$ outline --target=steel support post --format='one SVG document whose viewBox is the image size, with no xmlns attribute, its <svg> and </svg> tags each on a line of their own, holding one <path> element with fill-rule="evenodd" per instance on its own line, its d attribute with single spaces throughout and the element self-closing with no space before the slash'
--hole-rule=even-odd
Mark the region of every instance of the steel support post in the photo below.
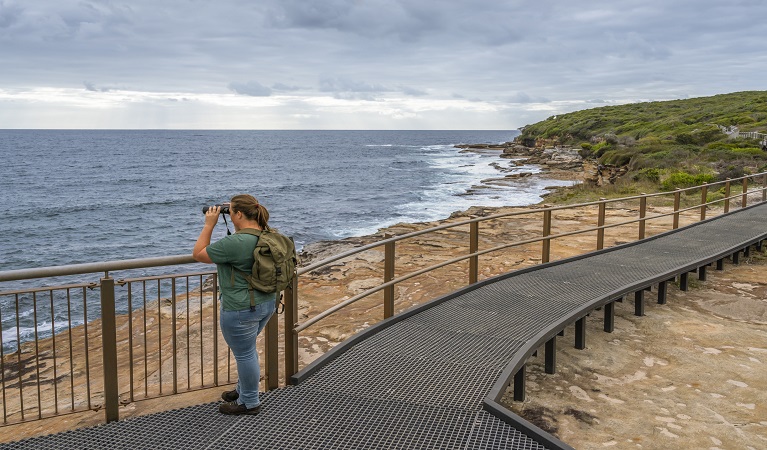
<svg viewBox="0 0 767 450">
<path fill-rule="evenodd" d="M 707 273 L 707 265 L 705 265 L 698 268 L 698 279 L 701 281 L 706 281 Z"/>
<path fill-rule="evenodd" d="M 680 273 L 680 278 L 679 282 L 681 291 L 687 291 L 688 289 L 688 273 L 686 272 L 681 274 Z"/>
<path fill-rule="evenodd" d="M 718 259 L 716 263 L 716 270 L 720 271 L 724 270 L 724 259 Z"/>
<path fill-rule="evenodd" d="M 746 258 L 750 257 L 750 251 L 751 247 L 749 246 L 748 246 L 744 249 L 743 254 L 744 252 L 744 257 Z"/>
<path fill-rule="evenodd" d="M 116 331 L 115 302 L 115 280 L 106 274 L 100 281 L 100 287 L 102 326 L 102 344 L 104 388 L 104 405 L 106 422 L 119 421 L 119 398 Z"/>
<path fill-rule="evenodd" d="M 725 188 L 725 194 L 724 213 L 728 213 L 729 211 L 730 204 L 731 188 L 731 182 L 729 178 L 726 179 Z"/>
<path fill-rule="evenodd" d="M 546 342 L 545 347 L 545 372 L 548 374 L 556 374 L 556 335 Z"/>
<path fill-rule="evenodd" d="M 673 229 L 677 229 L 679 226 L 679 222 L 680 212 L 679 214 L 681 199 L 681 189 L 677 187 L 674 193 L 674 204 L 673 225 Z"/>
<path fill-rule="evenodd" d="M 605 305 L 604 310 L 604 331 L 610 333 L 614 332 L 614 318 L 615 302 L 610 302 Z"/>
<path fill-rule="evenodd" d="M 660 304 L 666 304 L 667 298 L 667 281 L 663 281 L 658 283 L 658 298 L 657 303 Z"/>
<path fill-rule="evenodd" d="M 514 393 L 513 395 L 514 401 L 525 401 L 525 387 L 526 369 L 526 365 L 523 365 L 516 373 L 514 376 L 514 387 L 513 389 Z"/>
<path fill-rule="evenodd" d="M 644 316 L 644 290 L 640 290 L 640 291 L 635 292 L 635 315 L 638 316 Z"/>
<path fill-rule="evenodd" d="M 701 221 L 705 220 L 706 216 L 707 206 L 707 197 L 708 193 L 707 192 L 708 186 L 709 185 L 705 184 L 701 186 L 701 200 L 700 215 L 700 219 Z"/>
<path fill-rule="evenodd" d="M 733 264 L 738 265 L 739 263 L 739 256 L 740 250 L 739 250 L 732 254 L 732 260 Z"/>
<path fill-rule="evenodd" d="M 575 349 L 586 349 L 586 318 L 582 317 L 575 322 Z"/>
</svg>

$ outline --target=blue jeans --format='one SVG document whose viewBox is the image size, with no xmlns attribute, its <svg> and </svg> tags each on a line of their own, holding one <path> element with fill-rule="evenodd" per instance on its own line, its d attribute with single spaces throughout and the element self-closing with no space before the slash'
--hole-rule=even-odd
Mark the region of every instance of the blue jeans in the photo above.
<svg viewBox="0 0 767 450">
<path fill-rule="evenodd" d="M 224 339 L 232 351 L 236 361 L 238 374 L 237 390 L 239 394 L 238 404 L 243 404 L 249 409 L 260 405 L 259 394 L 260 370 L 258 353 L 256 346 L 256 339 L 271 317 L 275 310 L 275 300 L 258 304 L 253 312 L 249 309 L 233 311 L 220 310 L 220 326 Z"/>
</svg>

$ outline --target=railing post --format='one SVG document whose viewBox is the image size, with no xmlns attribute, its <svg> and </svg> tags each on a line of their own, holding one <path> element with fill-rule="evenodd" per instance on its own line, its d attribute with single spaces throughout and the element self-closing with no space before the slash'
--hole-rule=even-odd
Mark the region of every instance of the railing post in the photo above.
<svg viewBox="0 0 767 450">
<path fill-rule="evenodd" d="M 600 198 L 598 217 L 598 227 L 602 227 L 605 225 L 606 203 L 606 198 Z M 600 250 L 604 248 L 604 228 L 599 228 L 597 232 L 597 250 Z"/>
<path fill-rule="evenodd" d="M 700 219 L 701 221 L 705 220 L 706 217 L 708 189 L 708 185 L 707 183 L 701 186 L 701 200 L 700 215 Z"/>
<path fill-rule="evenodd" d="M 766 172 L 763 176 L 763 183 L 762 196 L 762 200 L 763 202 L 767 201 L 767 174 Z"/>
<path fill-rule="evenodd" d="M 284 292 L 285 298 L 284 326 L 285 364 L 285 384 L 287 385 L 291 376 L 298 372 L 298 333 L 294 331 L 295 326 L 298 321 L 298 275 L 293 277 L 292 284 L 288 286 Z"/>
<path fill-rule="evenodd" d="M 543 237 L 551 236 L 552 214 L 551 210 L 547 209 L 544 211 L 543 226 Z M 550 254 L 551 244 L 550 239 L 544 239 L 542 242 L 542 263 L 546 263 L 550 261 Z M 549 205 L 544 205 L 545 208 L 549 208 Z"/>
<path fill-rule="evenodd" d="M 470 222 L 469 249 L 469 253 L 472 254 L 478 252 L 479 228 L 479 222 Z M 470 256 L 469 263 L 469 284 L 477 283 L 478 279 L 478 255 Z"/>
<path fill-rule="evenodd" d="M 119 401 L 118 382 L 115 304 L 115 280 L 107 272 L 100 282 L 100 292 L 102 324 L 102 343 L 104 390 L 104 405 L 106 422 L 119 421 Z"/>
<path fill-rule="evenodd" d="M 172 332 L 171 338 L 172 346 L 172 366 L 173 378 L 172 382 L 173 390 L 173 394 L 178 394 L 178 367 L 177 346 L 178 348 L 177 339 L 177 326 L 176 283 L 176 278 L 174 277 L 171 281 L 171 295 L 172 313 L 171 322 Z"/>
<path fill-rule="evenodd" d="M 748 179 L 746 176 L 742 181 L 742 191 L 741 208 L 745 208 L 747 206 L 748 184 Z"/>
<path fill-rule="evenodd" d="M 639 219 L 640 217 L 639 226 L 639 240 L 645 239 L 646 227 L 646 219 L 645 221 L 647 206 L 647 198 L 645 193 L 641 193 L 642 197 L 640 199 L 640 204 Z"/>
<path fill-rule="evenodd" d="M 273 314 L 264 329 L 265 351 L 264 357 L 265 373 L 265 384 L 267 390 L 276 389 L 279 385 L 279 368 L 278 359 L 279 341 L 278 318 L 278 314 Z"/>
<path fill-rule="evenodd" d="M 681 188 L 676 188 L 674 195 L 674 204 L 673 225 L 673 229 L 677 229 L 679 226 L 679 215 L 681 192 Z"/>
<path fill-rule="evenodd" d="M 730 196 L 731 188 L 731 182 L 730 178 L 726 178 L 725 189 L 725 196 L 724 213 L 730 212 L 729 211 Z"/>
<path fill-rule="evenodd" d="M 394 279 L 395 265 L 395 241 L 385 243 L 384 279 L 385 283 Z M 384 288 L 384 319 L 394 316 L 394 286 L 392 285 Z M 392 237 L 392 235 L 387 233 L 384 239 L 388 239 Z"/>
</svg>

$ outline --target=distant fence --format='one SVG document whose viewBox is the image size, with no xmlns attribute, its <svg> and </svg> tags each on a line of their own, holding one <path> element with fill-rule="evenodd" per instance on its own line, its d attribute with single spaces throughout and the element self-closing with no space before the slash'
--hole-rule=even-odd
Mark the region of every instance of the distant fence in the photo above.
<svg viewBox="0 0 767 450">
<path fill-rule="evenodd" d="M 138 277 L 114 277 L 122 271 L 152 267 L 182 267 L 196 262 L 188 255 L 61 266 L 0 272 L 0 355 L 2 424 L 11 424 L 82 411 L 104 409 L 106 422 L 119 420 L 119 405 L 233 383 L 237 369 L 223 340 L 218 337 L 218 295 L 214 271 Z M 767 202 L 767 172 L 675 191 L 563 206 L 538 208 L 462 220 L 385 239 L 347 251 L 299 269 L 292 285 L 285 292 L 285 310 L 281 324 L 276 314 L 265 329 L 262 362 L 265 388 L 272 389 L 280 386 L 280 358 L 284 364 L 283 376 L 286 381 L 299 370 L 299 352 L 307 348 L 301 340 L 312 326 L 359 301 L 381 293 L 382 317 L 365 317 L 366 321 L 382 320 L 411 305 L 397 304 L 397 285 L 446 266 L 467 262 L 465 284 L 479 281 L 481 256 L 515 247 L 536 245 L 543 264 L 559 257 L 551 245 L 579 235 L 595 235 L 594 251 L 607 246 L 606 232 L 620 227 L 620 238 L 625 241 L 628 226 L 639 240 L 649 236 L 650 222 L 655 234 L 680 227 L 682 217 L 685 223 L 706 219 L 707 214 L 729 212 L 732 203 Z M 299 321 L 300 292 L 318 275 L 366 252 L 383 250 L 380 266 L 380 283 L 349 298 L 342 296 L 333 307 Z M 448 257 L 429 267 L 413 268 L 406 264 L 397 265 L 396 245 L 415 245 L 422 253 L 438 251 L 421 237 L 432 233 L 448 233 L 459 256 Z M 523 218 L 537 224 L 538 229 L 505 242 L 491 242 L 481 231 L 482 227 L 508 222 L 508 229 Z M 573 231 L 558 231 L 557 217 L 576 209 L 592 210 L 595 223 Z M 44 280 L 73 275 L 94 276 L 94 281 L 30 288 L 6 288 L 11 281 Z M 633 204 L 638 216 L 628 221 L 610 217 L 612 208 L 626 210 L 626 204 Z M 667 206 L 668 213 L 648 214 L 652 206 Z M 118 304 L 128 312 L 118 315 Z"/>
</svg>

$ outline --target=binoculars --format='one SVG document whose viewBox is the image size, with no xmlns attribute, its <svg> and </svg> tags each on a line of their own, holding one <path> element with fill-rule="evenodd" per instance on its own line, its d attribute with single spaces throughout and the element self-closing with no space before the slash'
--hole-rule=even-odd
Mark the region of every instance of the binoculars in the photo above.
<svg viewBox="0 0 767 450">
<path fill-rule="evenodd" d="M 213 206 L 220 207 L 220 212 L 223 214 L 229 214 L 230 212 L 229 204 L 216 204 Z M 202 212 L 206 214 L 210 207 L 206 206 L 202 208 Z"/>
</svg>

